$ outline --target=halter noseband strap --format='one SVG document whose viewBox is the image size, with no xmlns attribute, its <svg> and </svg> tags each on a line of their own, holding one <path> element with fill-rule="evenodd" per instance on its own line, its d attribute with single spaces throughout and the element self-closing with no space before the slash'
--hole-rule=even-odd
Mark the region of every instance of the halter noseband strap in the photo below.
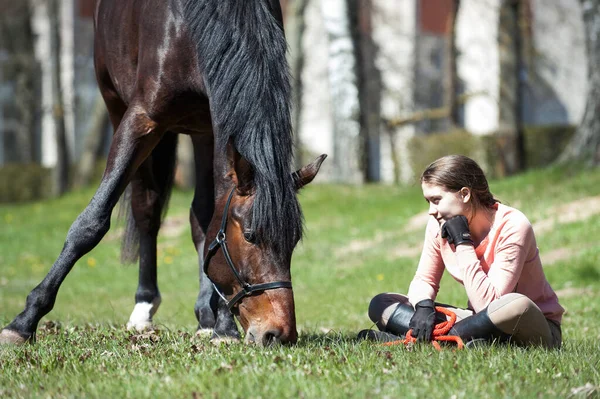
<svg viewBox="0 0 600 399">
<path fill-rule="evenodd" d="M 203 267 L 204 273 L 208 276 L 208 269 L 210 261 L 220 247 L 221 248 L 226 261 L 241 287 L 240 290 L 229 302 L 215 284 L 211 281 L 216 291 L 225 302 L 230 310 L 235 306 L 235 304 L 245 297 L 250 295 L 254 292 L 280 288 L 292 288 L 292 283 L 289 281 L 284 281 L 256 284 L 252 285 L 243 280 L 236 268 L 231 257 L 227 246 L 226 237 L 226 229 L 230 204 L 235 190 L 234 186 L 229 195 L 224 210 L 220 229 L 216 237 L 209 246 L 208 251 L 203 263 Z"/>
</svg>

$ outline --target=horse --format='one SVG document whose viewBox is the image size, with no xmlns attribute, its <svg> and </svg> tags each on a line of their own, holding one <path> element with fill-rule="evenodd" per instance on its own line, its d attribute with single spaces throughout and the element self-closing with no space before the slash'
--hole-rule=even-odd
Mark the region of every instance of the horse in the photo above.
<svg viewBox="0 0 600 399">
<path fill-rule="evenodd" d="M 124 192 L 130 203 L 122 255 L 126 259 L 139 258 L 139 279 L 134 308 L 126 327 L 139 330 L 149 327 L 161 301 L 157 280 L 157 236 L 173 184 L 178 134 L 191 136 L 195 161 L 195 188 L 190 211 L 191 236 L 199 258 L 200 287 L 194 310 L 198 323 L 198 333 L 209 331 L 213 340 L 241 338 L 234 315 L 245 332 L 245 342 L 261 345 L 295 343 L 298 337 L 290 269 L 292 253 L 303 232 L 302 212 L 296 192 L 315 178 L 326 154 L 292 173 L 293 142 L 290 112 L 290 86 L 281 8 L 277 0 L 97 0 L 95 12 L 94 60 L 96 76 L 114 131 L 105 170 L 95 194 L 70 227 L 62 251 L 46 276 L 27 296 L 25 308 L 0 334 L 0 342 L 15 344 L 35 341 L 35 333 L 40 319 L 52 310 L 60 286 L 77 261 L 96 246 L 109 230 L 112 212 Z"/>
</svg>

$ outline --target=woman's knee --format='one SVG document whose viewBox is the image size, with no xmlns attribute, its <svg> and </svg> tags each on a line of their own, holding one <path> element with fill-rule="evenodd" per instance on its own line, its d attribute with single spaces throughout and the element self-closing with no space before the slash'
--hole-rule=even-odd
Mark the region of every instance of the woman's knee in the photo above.
<svg viewBox="0 0 600 399">
<path fill-rule="evenodd" d="M 515 317 L 519 317 L 533 309 L 540 310 L 531 299 L 524 295 L 517 293 L 509 293 L 493 301 L 488 307 L 488 315 L 493 322 L 496 319 L 511 319 Z"/>
<path fill-rule="evenodd" d="M 511 340 L 518 344 L 539 344 L 549 347 L 553 345 L 553 338 L 547 321 L 543 313 L 535 303 L 529 298 L 520 294 L 512 293 L 499 298 L 491 303 L 488 308 L 488 316 L 495 326 L 505 333 L 511 335 Z"/>
<path fill-rule="evenodd" d="M 408 297 L 404 295 L 400 294 L 392 293 L 381 293 L 372 298 L 369 306 L 368 313 L 370 319 L 375 323 L 379 323 L 385 310 L 391 306 L 404 303 L 408 303 Z"/>
</svg>

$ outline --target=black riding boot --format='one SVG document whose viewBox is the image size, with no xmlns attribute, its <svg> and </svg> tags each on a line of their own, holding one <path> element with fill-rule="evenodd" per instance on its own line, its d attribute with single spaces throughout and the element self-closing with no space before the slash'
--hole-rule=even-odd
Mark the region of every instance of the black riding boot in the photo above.
<svg viewBox="0 0 600 399">
<path fill-rule="evenodd" d="M 449 332 L 448 335 L 455 336 L 459 336 L 464 342 L 468 346 L 477 342 L 491 342 L 495 340 L 498 342 L 506 342 L 510 339 L 510 335 L 505 333 L 498 328 L 490 319 L 486 308 L 480 312 L 466 318 L 456 323 Z"/>
<path fill-rule="evenodd" d="M 389 318 L 385 328 L 385 331 L 396 335 L 403 336 L 409 331 L 409 324 L 411 319 L 415 312 L 414 308 L 409 304 L 400 304 L 395 310 L 390 318 Z M 447 319 L 445 315 L 439 312 L 436 312 L 436 318 L 435 323 L 437 324 L 446 321 Z"/>
<path fill-rule="evenodd" d="M 385 329 L 380 331 L 368 329 L 360 331 L 358 335 L 359 340 L 363 339 L 380 342 L 389 342 L 403 339 L 405 334 L 408 330 L 410 320 L 415 312 L 411 305 L 405 304 L 397 306 L 397 307 L 389 319 Z"/>
</svg>

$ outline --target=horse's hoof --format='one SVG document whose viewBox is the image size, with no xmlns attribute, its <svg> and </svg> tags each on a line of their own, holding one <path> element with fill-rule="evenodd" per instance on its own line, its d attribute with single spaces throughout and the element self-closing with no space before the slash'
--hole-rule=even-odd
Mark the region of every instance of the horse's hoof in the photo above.
<svg viewBox="0 0 600 399">
<path fill-rule="evenodd" d="M 152 317 L 160 305 L 161 301 L 161 297 L 157 297 L 150 303 L 144 302 L 136 303 L 135 307 L 130 316 L 129 320 L 127 324 L 127 330 L 134 330 L 140 332 L 152 329 L 153 327 L 152 321 Z"/>
<path fill-rule="evenodd" d="M 199 328 L 196 332 L 194 336 L 200 338 L 209 338 L 213 336 L 213 329 L 209 328 Z"/>
<path fill-rule="evenodd" d="M 27 342 L 27 340 L 19 334 L 17 332 L 10 330 L 7 329 L 3 329 L 0 333 L 0 345 L 21 345 Z"/>
<path fill-rule="evenodd" d="M 153 329 L 153 325 L 151 321 L 135 321 L 129 320 L 126 326 L 126 327 L 128 331 L 133 331 L 142 332 Z"/>
</svg>

